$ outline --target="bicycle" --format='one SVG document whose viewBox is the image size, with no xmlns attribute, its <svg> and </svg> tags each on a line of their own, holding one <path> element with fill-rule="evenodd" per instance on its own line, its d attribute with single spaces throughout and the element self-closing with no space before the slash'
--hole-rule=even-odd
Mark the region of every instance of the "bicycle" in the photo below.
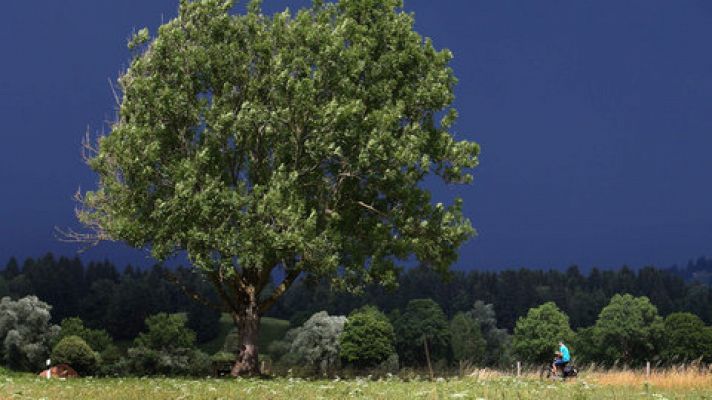
<svg viewBox="0 0 712 400">
<path fill-rule="evenodd" d="M 562 368 L 557 368 L 557 372 L 555 375 L 551 363 L 541 368 L 540 375 L 540 379 L 550 379 L 554 380 L 559 379 L 564 380 L 574 378 L 578 376 L 578 370 L 575 366 L 571 365 L 567 365 Z"/>
</svg>

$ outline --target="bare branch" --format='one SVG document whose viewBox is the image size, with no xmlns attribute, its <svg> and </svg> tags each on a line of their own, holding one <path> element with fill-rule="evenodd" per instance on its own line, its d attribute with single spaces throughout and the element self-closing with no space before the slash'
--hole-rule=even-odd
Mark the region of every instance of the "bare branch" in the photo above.
<svg viewBox="0 0 712 400">
<path fill-rule="evenodd" d="M 67 243 L 79 243 L 85 245 L 78 251 L 81 253 L 97 245 L 103 241 L 112 241 L 114 240 L 102 227 L 99 222 L 85 219 L 83 223 L 88 228 L 88 232 L 78 232 L 70 228 L 63 229 L 55 226 L 55 236 L 59 241 Z M 72 198 L 80 205 L 85 205 L 85 200 L 79 187 Z M 79 219 L 84 211 L 79 206 L 75 208 L 75 214 Z"/>
<path fill-rule="evenodd" d="M 112 81 L 111 78 L 107 78 L 108 81 L 117 107 L 120 107 L 120 100 L 118 95 L 116 91 Z"/>
<path fill-rule="evenodd" d="M 78 252 L 82 253 L 97 245 L 102 241 L 111 240 L 102 234 L 96 233 L 83 233 L 77 232 L 70 228 L 64 229 L 55 226 L 54 229 L 57 240 L 67 243 L 79 243 L 85 245 L 80 248 Z"/>
<path fill-rule="evenodd" d="M 94 143 L 91 139 L 88 126 L 81 143 L 82 147 L 81 148 L 81 157 L 84 162 L 87 163 L 92 159 L 98 155 L 99 151 L 98 147 Z"/>
<path fill-rule="evenodd" d="M 357 204 L 377 214 L 381 216 L 386 216 L 386 214 L 380 211 L 372 206 L 365 203 L 361 201 L 358 201 Z"/>
</svg>

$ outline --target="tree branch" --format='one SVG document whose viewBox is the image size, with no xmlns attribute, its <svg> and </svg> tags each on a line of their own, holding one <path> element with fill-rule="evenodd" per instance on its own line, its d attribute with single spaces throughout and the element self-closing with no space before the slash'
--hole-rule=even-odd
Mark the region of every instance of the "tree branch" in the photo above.
<svg viewBox="0 0 712 400">
<path fill-rule="evenodd" d="M 216 310 L 220 312 L 224 311 L 224 308 L 213 302 L 208 299 L 196 291 L 187 287 L 176 275 L 168 271 L 164 271 L 164 275 L 167 280 L 174 285 L 179 287 L 185 294 L 193 300 L 199 303 L 208 307 Z"/>
<path fill-rule="evenodd" d="M 262 315 L 271 308 L 277 301 L 287 290 L 298 277 L 302 271 L 298 269 L 290 270 L 287 275 L 283 281 L 277 286 L 273 292 L 270 297 L 263 301 L 259 306 L 259 310 Z"/>
<path fill-rule="evenodd" d="M 215 287 L 220 297 L 229 309 L 237 313 L 239 311 L 234 302 L 227 293 L 224 288 L 221 279 L 215 271 L 213 271 L 208 273 L 209 278 Z"/>
<path fill-rule="evenodd" d="M 361 201 L 358 201 L 357 204 L 381 216 L 386 216 L 386 214 L 380 211 L 372 206 L 365 203 Z"/>
</svg>

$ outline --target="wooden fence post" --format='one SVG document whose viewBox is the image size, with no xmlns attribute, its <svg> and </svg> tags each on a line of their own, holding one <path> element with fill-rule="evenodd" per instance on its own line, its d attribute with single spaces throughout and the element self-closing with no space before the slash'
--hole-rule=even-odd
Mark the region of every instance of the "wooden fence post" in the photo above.
<svg viewBox="0 0 712 400">
<path fill-rule="evenodd" d="M 517 361 L 517 377 L 520 377 L 521 375 L 521 361 Z"/>
<path fill-rule="evenodd" d="M 648 380 L 650 377 L 650 373 L 651 365 L 650 361 L 647 361 L 646 364 L 646 376 Z"/>
</svg>

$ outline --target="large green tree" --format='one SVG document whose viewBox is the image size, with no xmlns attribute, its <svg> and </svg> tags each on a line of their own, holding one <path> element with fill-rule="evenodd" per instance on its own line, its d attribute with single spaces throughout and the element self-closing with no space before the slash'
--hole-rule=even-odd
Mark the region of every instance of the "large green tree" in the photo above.
<svg viewBox="0 0 712 400">
<path fill-rule="evenodd" d="M 529 362 L 541 363 L 552 360 L 554 356 L 554 352 L 558 350 L 558 342 L 570 343 L 574 336 L 574 332 L 570 329 L 569 317 L 564 313 L 552 302 L 548 302 L 538 307 L 530 309 L 527 315 L 518 319 L 515 327 L 512 345 L 514 353 L 522 360 Z"/>
<path fill-rule="evenodd" d="M 238 327 L 245 350 L 233 369 L 234 375 L 258 373 L 257 340 L 260 318 L 301 275 L 327 275 L 341 287 L 356 287 L 365 282 L 393 283 L 399 261 L 413 257 L 439 271 L 445 271 L 456 258 L 458 248 L 474 231 L 462 212 L 459 198 L 452 205 L 434 204 L 422 181 L 431 173 L 449 183 L 470 183 L 479 150 L 476 143 L 455 139 L 452 128 L 457 113 L 451 106 L 456 79 L 448 64 L 453 55 L 447 50 L 439 50 L 413 30 L 413 15 L 403 12 L 401 0 L 342 0 L 337 3 L 315 0 L 313 6 L 292 15 L 288 10 L 270 17 L 262 14 L 259 1 L 250 1 L 245 14 L 229 14 L 234 2 L 223 0 L 181 1 L 178 17 L 162 25 L 155 36 L 143 29 L 128 43 L 136 55 L 121 78 L 118 117 L 107 135 L 86 144 L 88 165 L 100 176 L 96 190 L 78 194 L 80 220 L 91 229 L 88 234 L 69 234 L 74 239 L 88 241 L 114 240 L 150 250 L 160 260 L 183 250 L 214 286 Z M 263 293 L 273 277 L 281 277 L 269 293 Z"/>
<path fill-rule="evenodd" d="M 675 363 L 688 362 L 694 360 L 699 359 L 705 362 L 712 360 L 712 327 L 707 327 L 699 317 L 693 314 L 680 312 L 671 314 L 664 319 L 663 342 L 661 353 L 663 360 L 668 363 Z"/>
<path fill-rule="evenodd" d="M 629 294 L 616 294 L 611 298 L 610 302 L 600 313 L 597 321 L 592 330 L 584 333 L 595 348 L 595 352 L 600 360 L 609 365 L 619 361 L 627 365 L 639 365 L 648 360 L 652 360 L 657 356 L 664 329 L 662 318 L 658 314 L 657 309 L 646 296 L 636 297 Z"/>
<path fill-rule="evenodd" d="M 450 347 L 451 337 L 450 328 L 447 318 L 442 309 L 437 303 L 430 299 L 414 299 L 409 302 L 403 313 L 394 321 L 395 341 L 397 351 L 402 362 L 407 365 L 414 366 L 427 365 L 426 345 L 432 361 L 446 360 L 450 358 Z"/>
</svg>

